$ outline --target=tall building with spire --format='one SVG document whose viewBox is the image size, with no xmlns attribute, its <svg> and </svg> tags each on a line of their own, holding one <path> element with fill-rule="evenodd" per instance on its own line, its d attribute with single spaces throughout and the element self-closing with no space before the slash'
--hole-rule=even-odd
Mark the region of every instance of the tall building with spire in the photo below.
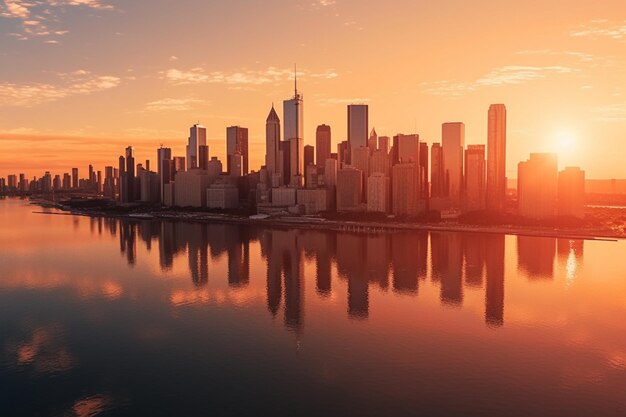
<svg viewBox="0 0 626 417">
<path fill-rule="evenodd" d="M 190 129 L 190 135 L 188 139 L 188 144 L 186 148 L 186 153 L 187 169 L 198 168 L 199 166 L 199 156 L 200 152 L 199 150 L 200 146 L 206 146 L 206 127 L 199 124 L 194 124 Z"/>
<path fill-rule="evenodd" d="M 294 94 L 293 98 L 283 101 L 283 122 L 284 134 L 283 139 L 288 143 L 289 155 L 289 179 L 288 183 L 293 186 L 301 185 L 304 174 L 303 151 L 304 145 L 303 140 L 303 131 L 304 127 L 303 118 L 303 95 L 297 91 L 297 70 L 294 77 Z"/>
<path fill-rule="evenodd" d="M 280 166 L 280 120 L 275 110 L 273 104 L 266 120 L 266 149 L 265 162 L 269 183 L 272 187 L 276 187 L 280 185 L 280 179 L 281 175 Z"/>
<path fill-rule="evenodd" d="M 488 210 L 502 211 L 505 207 L 506 190 L 507 186 L 506 171 L 506 108 L 504 104 L 492 104 L 489 109 L 488 114 L 488 132 L 487 155 L 487 193 L 486 202 Z"/>
</svg>

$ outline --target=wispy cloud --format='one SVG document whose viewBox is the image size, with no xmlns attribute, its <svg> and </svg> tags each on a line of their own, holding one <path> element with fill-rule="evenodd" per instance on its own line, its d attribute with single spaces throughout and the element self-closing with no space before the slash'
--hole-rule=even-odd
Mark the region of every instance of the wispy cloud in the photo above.
<svg viewBox="0 0 626 417">
<path fill-rule="evenodd" d="M 22 83 L 22 84 L 6 82 L 0 83 L 0 106 L 9 107 L 30 107 L 44 103 L 58 100 L 72 96 L 89 94 L 106 90 L 116 87 L 120 84 L 121 79 L 115 76 L 105 75 L 96 75 L 84 70 L 80 70 L 70 73 L 59 74 L 59 82 L 55 84 L 49 83 Z"/>
<path fill-rule="evenodd" d="M 354 98 L 319 98 L 316 100 L 319 105 L 324 106 L 346 105 L 349 104 L 360 104 L 367 103 L 371 101 L 369 98 L 357 97 Z"/>
<path fill-rule="evenodd" d="M 153 112 L 166 111 L 188 111 L 193 109 L 194 105 L 206 102 L 200 99 L 192 98 L 165 98 L 158 100 L 152 101 L 146 104 L 145 111 Z"/>
<path fill-rule="evenodd" d="M 82 7 L 91 9 L 108 10 L 113 10 L 114 6 L 103 0 L 3 0 L 0 4 L 0 18 L 17 19 L 21 22 L 21 31 L 8 34 L 21 40 L 27 40 L 33 38 L 57 38 L 68 33 L 67 29 L 58 27 L 60 19 L 56 9 L 63 9 L 67 7 Z M 43 42 L 50 44 L 54 44 L 59 43 L 58 39 L 47 39 Z"/>
<path fill-rule="evenodd" d="M 593 110 L 595 117 L 594 119 L 597 121 L 612 122 L 621 122 L 626 121 L 626 103 L 618 103 L 616 104 L 606 105 L 597 108 Z"/>
<path fill-rule="evenodd" d="M 536 80 L 543 79 L 549 76 L 561 74 L 570 74 L 580 70 L 570 67 L 557 65 L 551 66 L 525 66 L 509 65 L 497 68 L 477 79 L 470 82 L 444 81 L 438 81 L 427 83 L 422 83 L 424 93 L 435 95 L 461 96 L 472 92 L 484 87 L 498 87 L 508 85 L 516 85 Z"/>
<path fill-rule="evenodd" d="M 570 36 L 575 37 L 602 38 L 606 38 L 618 40 L 626 40 L 626 20 L 618 23 L 612 23 L 607 20 L 594 20 L 570 32 Z"/>
<path fill-rule="evenodd" d="M 269 67 L 263 70 L 244 70 L 231 72 L 219 71 L 207 72 L 203 68 L 197 67 L 188 70 L 174 69 L 170 69 L 161 73 L 162 77 L 172 83 L 181 85 L 186 84 L 218 83 L 228 85 L 232 87 L 243 86 L 254 86 L 268 84 L 275 84 L 293 79 L 294 74 L 292 69 L 284 69 L 273 67 Z M 315 78 L 331 79 L 339 76 L 335 71 L 329 70 L 322 72 L 313 72 L 298 70 L 297 75 L 300 79 L 308 77 Z"/>
</svg>

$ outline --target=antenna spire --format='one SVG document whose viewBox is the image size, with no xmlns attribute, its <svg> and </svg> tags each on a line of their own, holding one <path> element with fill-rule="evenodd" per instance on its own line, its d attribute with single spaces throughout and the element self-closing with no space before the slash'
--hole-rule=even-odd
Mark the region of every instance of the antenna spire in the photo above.
<svg viewBox="0 0 626 417">
<path fill-rule="evenodd" d="M 294 64 L 294 95 L 296 98 L 298 94 L 297 91 L 297 67 L 295 63 Z"/>
</svg>

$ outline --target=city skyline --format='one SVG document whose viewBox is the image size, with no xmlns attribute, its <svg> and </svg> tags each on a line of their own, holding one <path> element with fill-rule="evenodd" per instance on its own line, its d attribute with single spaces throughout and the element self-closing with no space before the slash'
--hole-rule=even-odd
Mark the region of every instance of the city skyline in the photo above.
<svg viewBox="0 0 626 417">
<path fill-rule="evenodd" d="M 515 165 L 527 157 L 528 150 L 559 153 L 559 169 L 569 165 L 584 166 L 589 178 L 626 178 L 619 153 L 606 151 L 619 146 L 626 117 L 623 95 L 623 21 L 606 20 L 619 15 L 621 2 L 609 1 L 594 5 L 575 3 L 564 10 L 558 2 L 546 2 L 539 11 L 527 4 L 516 7 L 514 20 L 507 5 L 487 8 L 487 2 L 475 2 L 471 6 L 454 3 L 455 13 L 447 13 L 450 6 L 396 1 L 396 10 L 384 21 L 375 20 L 385 6 L 375 3 L 360 9 L 353 0 L 304 2 L 247 3 L 243 9 L 230 5 L 185 4 L 174 7 L 146 7 L 146 3 L 123 4 L 113 1 L 73 2 L 0 2 L 3 27 L 0 40 L 3 61 L 12 63 L 0 69 L 4 81 L 0 85 L 0 142 L 5 150 L 0 156 L 0 177 L 22 169 L 29 177 L 44 170 L 67 171 L 74 165 L 104 166 L 131 142 L 139 160 L 146 160 L 161 143 L 168 143 L 175 155 L 184 155 L 184 130 L 196 120 L 206 126 L 210 152 L 226 163 L 225 127 L 241 125 L 249 128 L 250 168 L 262 165 L 264 153 L 264 122 L 269 103 L 285 99 L 293 76 L 292 62 L 298 62 L 298 87 L 307 102 L 303 129 L 304 145 L 314 145 L 316 125 L 327 124 L 333 128 L 333 148 L 346 137 L 345 104 L 368 103 L 371 124 L 379 135 L 417 133 L 429 145 L 440 140 L 440 123 L 458 120 L 466 124 L 466 144 L 488 144 L 484 108 L 495 102 L 508 104 L 507 177 L 515 178 Z M 238 35 L 222 23 L 220 17 L 235 15 L 249 28 L 249 35 Z M 455 47 L 455 42 L 471 30 L 473 37 L 466 42 L 489 45 L 477 53 Z M 156 38 L 164 40 L 162 50 L 151 53 L 144 45 Z M 207 38 L 222 32 L 224 44 L 207 47 Z M 181 33 L 170 24 L 176 17 L 190 23 Z M 404 65 L 391 65 L 395 52 L 402 51 Z M 158 22 L 159 34 L 142 20 Z M 270 31 L 265 31 L 264 22 L 275 22 Z M 323 37 L 315 29 L 325 24 Z M 55 18 L 45 18 L 46 7 Z M 402 37 L 392 27 L 403 27 Z M 210 27 L 204 33 L 192 27 Z M 527 30 L 541 25 L 542 31 Z"/>
</svg>

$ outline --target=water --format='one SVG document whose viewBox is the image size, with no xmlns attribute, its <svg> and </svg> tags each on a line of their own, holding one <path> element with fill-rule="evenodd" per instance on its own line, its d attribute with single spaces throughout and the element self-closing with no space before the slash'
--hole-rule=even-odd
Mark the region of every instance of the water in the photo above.
<svg viewBox="0 0 626 417">
<path fill-rule="evenodd" d="M 343 233 L 149 221 L 133 221 L 32 213 L 41 209 L 19 200 L 3 199 L 0 208 L 0 416 L 210 415 L 325 416 L 625 416 L 626 408 L 626 242 L 579 241 L 483 234 L 443 233 L 404 233 L 370 236 Z"/>
</svg>

